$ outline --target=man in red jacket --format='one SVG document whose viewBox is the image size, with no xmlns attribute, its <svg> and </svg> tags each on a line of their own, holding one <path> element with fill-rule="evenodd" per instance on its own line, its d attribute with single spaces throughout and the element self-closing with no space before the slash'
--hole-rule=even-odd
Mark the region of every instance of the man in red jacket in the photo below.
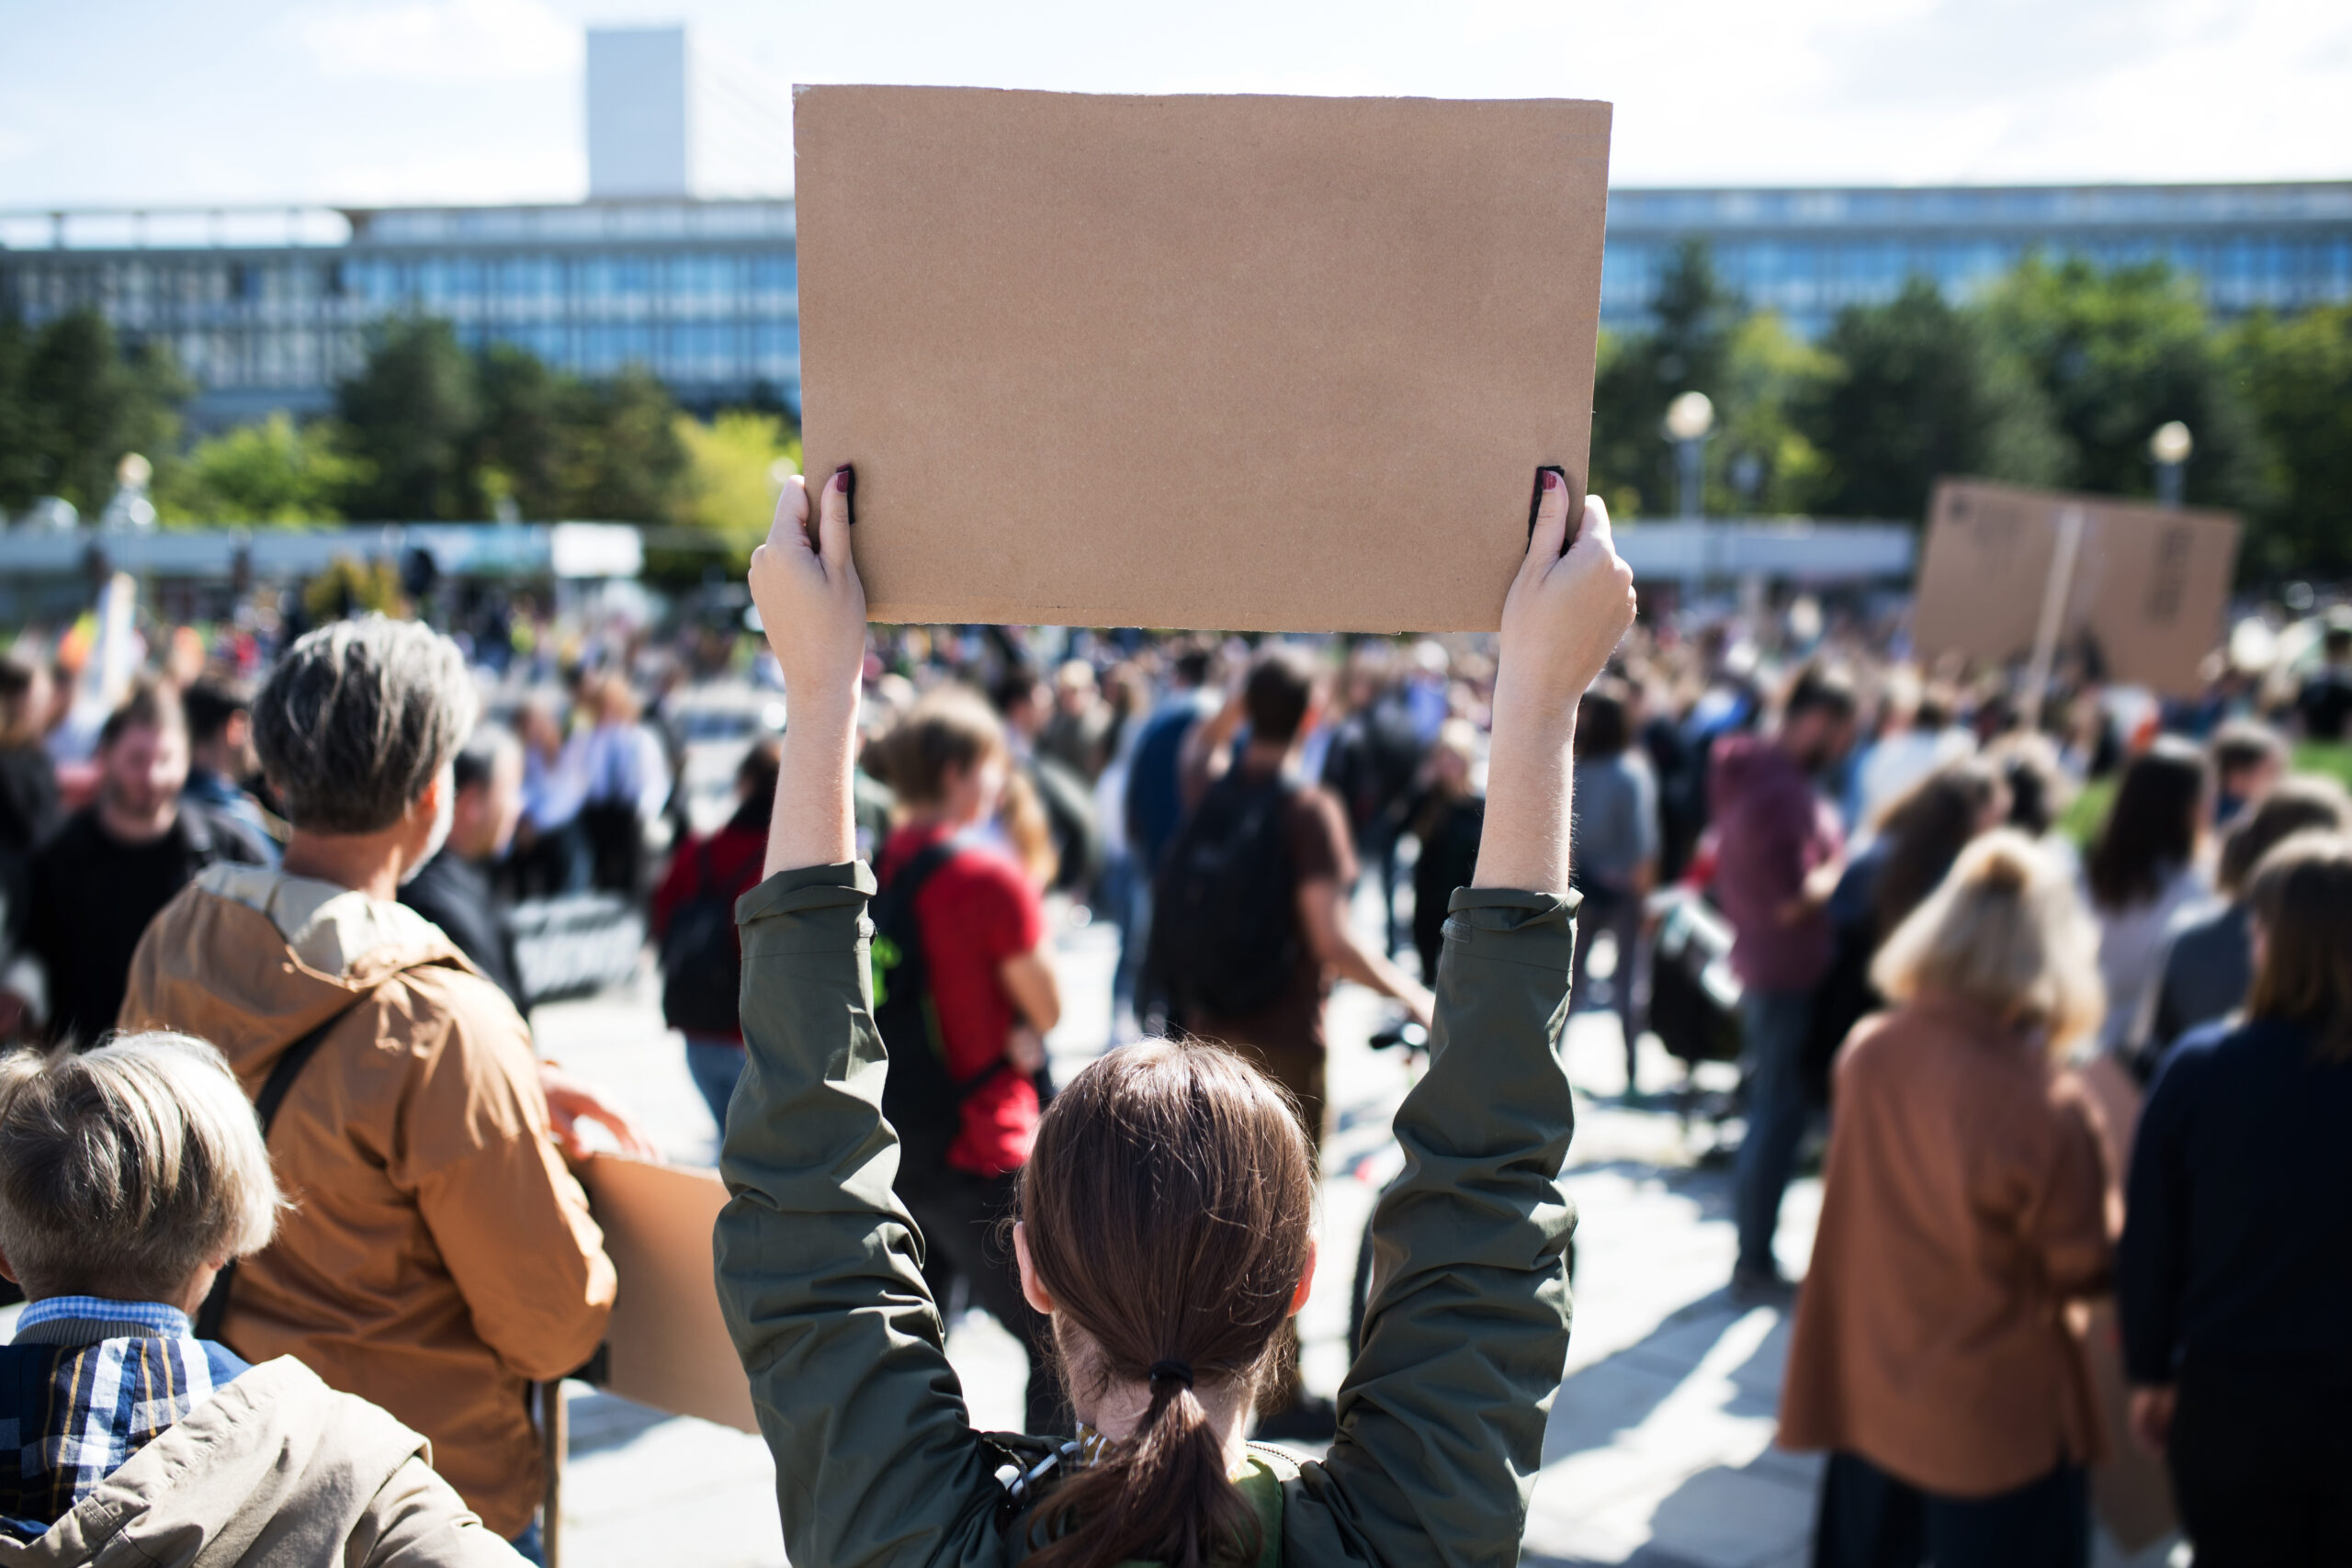
<svg viewBox="0 0 2352 1568">
<path fill-rule="evenodd" d="M 1714 750 L 1710 784 L 1711 815 L 1718 843 L 1713 894 L 1735 930 L 1730 962 L 1743 987 L 1742 1020 L 1747 1066 L 1747 1123 L 1736 1167 L 1736 1210 L 1739 1246 L 1734 1289 L 1763 1294 L 1786 1289 L 1772 1248 L 1780 1207 L 1807 1119 L 1802 1060 L 1811 1030 L 1813 993 L 1831 964 L 1834 942 L 1825 907 L 1843 846 L 1839 819 L 1814 782 L 1846 754 L 1853 740 L 1857 705 L 1852 686 L 1835 671 L 1810 668 L 1792 685 L 1772 737 L 1728 736 Z"/>
<path fill-rule="evenodd" d="M 665 973 L 664 1020 L 684 1033 L 689 1071 L 723 1134 L 729 1103 L 746 1056 L 735 1006 L 740 982 L 740 941 L 733 917 L 734 901 L 760 881 L 779 767 L 780 745 L 772 739 L 756 743 L 744 758 L 737 773 L 737 810 L 728 822 L 710 835 L 689 839 L 676 850 L 651 902 L 651 923 Z M 726 974 L 713 981 L 714 968 Z"/>
</svg>

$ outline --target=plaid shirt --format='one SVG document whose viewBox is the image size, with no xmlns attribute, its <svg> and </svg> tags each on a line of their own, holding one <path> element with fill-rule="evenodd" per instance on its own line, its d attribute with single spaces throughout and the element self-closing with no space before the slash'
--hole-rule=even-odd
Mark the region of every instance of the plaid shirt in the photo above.
<svg viewBox="0 0 2352 1568">
<path fill-rule="evenodd" d="M 19 1318 L 15 1342 L 0 1349 L 0 1528 L 21 1540 L 36 1540 L 137 1451 L 247 1368 L 245 1363 L 220 1345 L 197 1339 L 185 1314 L 162 1303 L 120 1302 L 91 1297 L 56 1297 L 31 1304 Z"/>
</svg>

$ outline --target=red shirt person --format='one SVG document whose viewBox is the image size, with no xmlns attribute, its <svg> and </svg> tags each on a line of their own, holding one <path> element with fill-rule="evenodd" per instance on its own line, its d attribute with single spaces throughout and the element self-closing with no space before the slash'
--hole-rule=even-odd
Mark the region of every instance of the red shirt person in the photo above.
<svg viewBox="0 0 2352 1568">
<path fill-rule="evenodd" d="M 977 694 L 957 686 L 928 694 L 878 746 L 882 772 L 898 796 L 901 820 L 878 856 L 877 879 L 884 890 L 933 845 L 946 844 L 949 852 L 911 898 L 911 911 L 922 950 L 924 982 L 948 1073 L 959 1084 L 988 1075 L 963 1101 L 941 1173 L 901 1184 L 900 1194 L 928 1242 L 927 1276 L 938 1301 L 958 1277 L 968 1282 L 971 1298 L 1021 1338 L 1031 1360 L 1028 1421 L 1035 1431 L 1061 1431 L 1068 1420 L 1050 1372 L 1046 1320 L 1023 1300 L 1012 1259 L 996 1241 L 997 1226 L 1013 1202 L 1015 1177 L 1034 1145 L 1040 1107 L 1035 1074 L 1045 1066 L 1044 1033 L 1059 1021 L 1059 992 L 1043 951 L 1046 927 L 1039 887 L 989 833 L 1003 800 L 1012 759 L 999 718 Z M 909 1151 L 911 1168 L 933 1165 L 939 1150 Z M 989 1073 L 1001 1061 L 1012 1070 Z"/>
<path fill-rule="evenodd" d="M 740 986 L 740 938 L 733 918 L 734 902 L 761 880 L 781 755 L 779 743 L 770 739 L 755 744 L 739 765 L 736 782 L 737 808 L 728 822 L 712 833 L 690 838 L 676 850 L 650 903 L 651 931 L 661 947 L 665 973 L 665 1021 L 683 1032 L 690 1072 L 720 1129 L 745 1059 L 741 1031 L 729 998 L 703 1017 L 699 1010 L 711 1006 L 710 959 L 732 957 L 739 986 L 724 987 L 723 997 L 732 998 Z M 707 945 L 720 950 L 712 954 L 697 951 Z M 671 1004 L 684 1001 L 694 1015 Z M 673 998 L 673 990 L 695 994 Z"/>
</svg>

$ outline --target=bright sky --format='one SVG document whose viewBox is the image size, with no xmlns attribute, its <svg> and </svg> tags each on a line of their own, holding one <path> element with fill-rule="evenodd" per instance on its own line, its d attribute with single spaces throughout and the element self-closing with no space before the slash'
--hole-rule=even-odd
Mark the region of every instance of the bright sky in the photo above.
<svg viewBox="0 0 2352 1568">
<path fill-rule="evenodd" d="M 571 200 L 583 195 L 582 24 L 686 21 L 692 29 L 695 184 L 705 195 L 773 193 L 790 188 L 790 83 L 845 82 L 970 85 L 1071 90 L 1597 97 L 1616 104 L 1613 179 L 1624 185 L 2245 180 L 2352 177 L 2352 6 L 2340 0 L 650 0 L 636 6 L 559 0 L 0 0 L 0 207 L 133 203 Z"/>
</svg>

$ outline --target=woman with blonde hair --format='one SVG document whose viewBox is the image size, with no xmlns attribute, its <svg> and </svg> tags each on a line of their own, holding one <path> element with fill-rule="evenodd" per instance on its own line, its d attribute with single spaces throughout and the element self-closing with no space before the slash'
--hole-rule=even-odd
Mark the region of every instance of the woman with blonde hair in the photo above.
<svg viewBox="0 0 2352 1568">
<path fill-rule="evenodd" d="M 1871 978 L 1894 1009 L 1859 1024 L 1835 1066 L 1836 1116 L 1813 1263 L 1802 1292 L 1781 1405 L 1780 1441 L 1790 1449 L 1828 1450 L 1814 1562 L 1840 1568 L 2077 1565 L 2089 1561 L 2086 1467 L 2101 1455 L 2101 1429 L 2083 1348 L 2064 1323 L 2064 1305 L 2100 1288 L 2111 1268 L 2096 1116 L 2071 1078 L 2057 1071 L 2058 1053 L 2096 1031 L 2103 1009 L 2095 932 L 2064 870 L 2020 833 L 2000 829 L 1972 842 L 1943 884 L 1894 931 L 1880 952 Z"/>
</svg>

